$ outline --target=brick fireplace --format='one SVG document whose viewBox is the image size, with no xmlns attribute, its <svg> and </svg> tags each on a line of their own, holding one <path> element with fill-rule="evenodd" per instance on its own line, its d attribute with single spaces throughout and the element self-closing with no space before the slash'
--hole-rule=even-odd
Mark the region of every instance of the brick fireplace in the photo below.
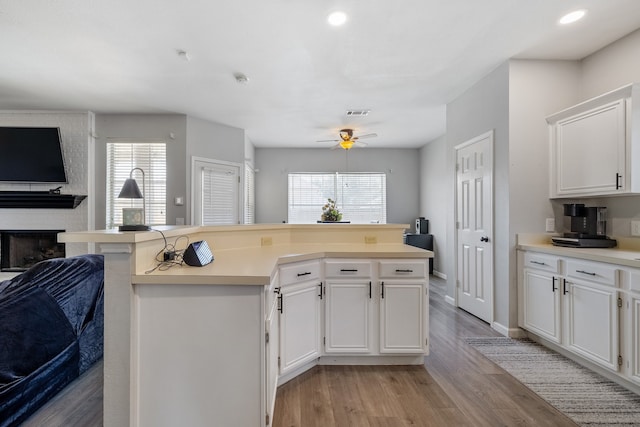
<svg viewBox="0 0 640 427">
<path fill-rule="evenodd" d="M 37 262 L 48 259 L 65 257 L 65 243 L 57 243 L 57 234 L 65 230 L 0 230 L 0 271 L 7 272 L 20 272 L 26 270 Z"/>
</svg>

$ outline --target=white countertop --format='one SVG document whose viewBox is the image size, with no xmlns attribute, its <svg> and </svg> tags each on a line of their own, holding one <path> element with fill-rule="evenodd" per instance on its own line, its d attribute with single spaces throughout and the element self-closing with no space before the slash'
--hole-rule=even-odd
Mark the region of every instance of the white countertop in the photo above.
<svg viewBox="0 0 640 427">
<path fill-rule="evenodd" d="M 268 285 L 272 275 L 278 265 L 294 262 L 325 258 L 433 258 L 433 252 L 400 243 L 378 244 L 361 244 L 340 243 L 336 244 L 289 244 L 259 247 L 240 248 L 214 251 L 214 262 L 202 267 L 194 267 L 186 265 L 176 266 L 164 271 L 156 270 L 147 274 L 139 274 L 132 277 L 132 284 L 152 283 L 157 284 L 215 284 L 238 285 Z"/>
<path fill-rule="evenodd" d="M 551 243 L 551 235 L 518 235 L 517 249 L 545 253 L 582 259 L 603 262 L 632 267 L 640 268 L 640 239 L 626 238 L 617 238 L 618 246 L 614 248 L 578 248 L 555 246 Z"/>
</svg>

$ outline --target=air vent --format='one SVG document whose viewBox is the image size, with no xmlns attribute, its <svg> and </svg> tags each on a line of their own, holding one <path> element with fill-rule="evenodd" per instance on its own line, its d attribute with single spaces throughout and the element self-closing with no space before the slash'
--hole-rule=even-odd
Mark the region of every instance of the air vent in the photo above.
<svg viewBox="0 0 640 427">
<path fill-rule="evenodd" d="M 346 112 L 346 116 L 367 116 L 370 112 L 370 110 L 349 110 Z"/>
</svg>

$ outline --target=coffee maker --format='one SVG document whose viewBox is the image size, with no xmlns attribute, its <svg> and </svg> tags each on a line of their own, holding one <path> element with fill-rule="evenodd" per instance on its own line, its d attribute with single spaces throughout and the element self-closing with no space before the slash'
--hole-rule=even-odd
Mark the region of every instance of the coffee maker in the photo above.
<svg viewBox="0 0 640 427">
<path fill-rule="evenodd" d="M 564 215 L 570 217 L 571 221 L 570 232 L 564 233 L 562 237 L 552 237 L 552 243 L 557 246 L 589 248 L 608 248 L 615 247 L 617 243 L 615 239 L 608 238 L 606 234 L 606 207 L 587 207 L 583 204 L 564 204 Z"/>
</svg>

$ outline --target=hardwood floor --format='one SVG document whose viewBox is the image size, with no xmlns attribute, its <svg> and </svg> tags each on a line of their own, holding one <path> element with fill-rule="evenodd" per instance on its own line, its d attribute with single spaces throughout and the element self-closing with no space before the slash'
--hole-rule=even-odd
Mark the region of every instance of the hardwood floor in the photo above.
<svg viewBox="0 0 640 427">
<path fill-rule="evenodd" d="M 445 282 L 432 276 L 430 288 L 430 354 L 426 359 L 425 366 L 318 366 L 278 388 L 273 427 L 410 426 L 576 426 L 573 422 L 464 342 L 462 337 L 500 336 L 487 325 L 473 316 L 446 303 L 444 299 Z"/>
<path fill-rule="evenodd" d="M 273 427 L 321 427 L 448 426 L 576 426 L 573 422 L 552 407 L 504 371 L 464 343 L 462 337 L 499 336 L 487 324 L 445 302 L 445 282 L 432 276 L 430 290 L 430 352 L 424 366 L 318 366 L 278 388 Z M 65 390 L 29 419 L 23 426 L 72 427 L 102 426 L 102 364 L 100 363 Z"/>
</svg>

